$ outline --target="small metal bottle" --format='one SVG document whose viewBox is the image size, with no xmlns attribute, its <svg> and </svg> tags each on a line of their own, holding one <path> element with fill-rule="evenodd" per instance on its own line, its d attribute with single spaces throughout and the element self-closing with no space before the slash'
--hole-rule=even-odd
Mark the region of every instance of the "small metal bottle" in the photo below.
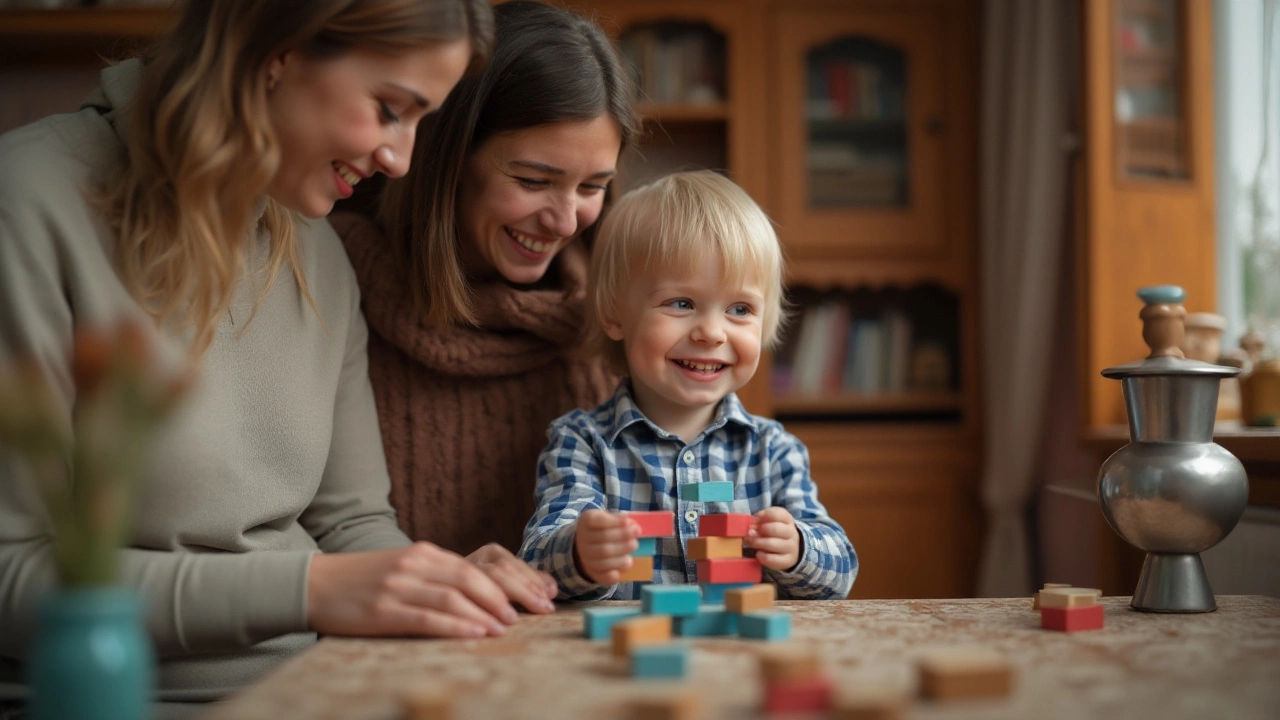
<svg viewBox="0 0 1280 720">
<path fill-rule="evenodd" d="M 1186 359 L 1179 347 L 1184 331 L 1184 291 L 1175 285 L 1143 288 L 1137 294 L 1146 304 L 1139 316 L 1144 322 L 1143 337 L 1152 352 L 1146 359 L 1102 370 L 1103 376 L 1122 381 L 1131 441 L 1108 458 L 1100 469 L 1098 485 L 1099 501 L 1108 523 L 1123 539 L 1148 553 L 1130 606 L 1146 612 L 1189 613 L 1214 611 L 1217 607 L 1199 553 L 1217 544 L 1231 532 L 1243 513 L 1248 497 L 1248 483 L 1243 464 L 1229 452 L 1212 441 L 1220 379 L 1237 375 L 1240 369 Z"/>
</svg>

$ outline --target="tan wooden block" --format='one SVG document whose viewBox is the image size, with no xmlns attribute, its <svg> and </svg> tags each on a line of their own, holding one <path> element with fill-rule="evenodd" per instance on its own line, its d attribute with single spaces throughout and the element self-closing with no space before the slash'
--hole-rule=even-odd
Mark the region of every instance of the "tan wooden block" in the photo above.
<svg viewBox="0 0 1280 720">
<path fill-rule="evenodd" d="M 727 537 L 709 536 L 692 538 L 687 541 L 687 554 L 689 558 L 697 560 L 702 559 L 739 558 L 743 557 L 742 537 Z"/>
<path fill-rule="evenodd" d="M 1040 591 L 1040 607 L 1064 608 L 1085 607 L 1095 605 L 1101 594 L 1100 590 L 1089 588 L 1080 588 L 1068 587 L 1066 588 L 1051 588 Z"/>
<path fill-rule="evenodd" d="M 810 651 L 797 648 L 781 648 L 762 653 L 759 658 L 759 664 L 762 680 L 766 683 L 784 683 L 808 680 L 816 676 L 822 675 L 822 663 L 816 654 Z"/>
<path fill-rule="evenodd" d="M 924 655 L 918 663 L 920 692 L 924 697 L 935 700 L 999 697 L 1008 695 L 1012 688 L 1012 669 L 1007 660 L 998 654 L 981 648 L 940 651 Z"/>
<path fill-rule="evenodd" d="M 457 695 L 452 695 L 441 689 L 421 689 L 408 692 L 403 696 L 404 720 L 454 720 L 455 716 L 454 707 L 454 699 Z"/>
<path fill-rule="evenodd" d="M 695 720 L 702 716 L 701 698 L 693 691 L 682 691 L 665 694 L 651 695 L 631 701 L 627 717 L 631 720 Z"/>
<path fill-rule="evenodd" d="M 627 657 L 630 653 L 631 649 L 639 645 L 664 643 L 670 641 L 672 636 L 672 617 L 665 615 L 646 615 L 623 621 L 616 624 L 611 628 L 612 654 L 617 657 Z"/>
<path fill-rule="evenodd" d="M 641 556 L 639 557 L 633 557 L 633 565 L 627 570 L 622 572 L 619 578 L 618 582 L 652 582 L 654 577 L 654 558 L 651 556 Z"/>
<path fill-rule="evenodd" d="M 908 699 L 904 693 L 892 690 L 867 688 L 844 689 L 837 695 L 830 717 L 834 720 L 903 720 L 907 717 Z"/>
<path fill-rule="evenodd" d="M 724 598 L 726 609 L 731 612 L 743 614 L 773 607 L 776 595 L 776 587 L 770 583 L 761 583 L 745 588 L 736 588 L 725 591 Z"/>
<path fill-rule="evenodd" d="M 1045 583 L 1042 589 L 1065 588 L 1071 587 L 1071 584 L 1059 583 Z M 1041 606 L 1041 602 L 1040 591 L 1037 591 L 1033 597 L 1033 604 L 1032 609 L 1037 611 Z"/>
</svg>

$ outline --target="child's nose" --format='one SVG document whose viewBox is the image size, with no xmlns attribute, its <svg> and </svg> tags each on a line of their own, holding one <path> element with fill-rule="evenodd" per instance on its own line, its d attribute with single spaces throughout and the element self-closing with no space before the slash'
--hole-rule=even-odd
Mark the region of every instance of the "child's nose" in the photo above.
<svg viewBox="0 0 1280 720">
<path fill-rule="evenodd" d="M 710 344 L 719 344 L 725 342 L 726 336 L 722 322 L 718 317 L 708 316 L 703 316 L 695 325 L 692 336 L 695 341 Z"/>
</svg>

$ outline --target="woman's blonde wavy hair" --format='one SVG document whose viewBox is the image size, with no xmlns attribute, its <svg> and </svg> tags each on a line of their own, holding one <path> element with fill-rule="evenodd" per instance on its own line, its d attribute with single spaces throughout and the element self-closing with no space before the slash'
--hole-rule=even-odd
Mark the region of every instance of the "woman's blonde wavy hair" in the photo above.
<svg viewBox="0 0 1280 720">
<path fill-rule="evenodd" d="M 141 83 L 133 103 L 123 111 L 128 166 L 118 183 L 90 196 L 117 237 L 117 270 L 126 288 L 162 324 L 192 333 L 191 354 L 200 358 L 211 345 L 219 318 L 229 307 L 246 260 L 253 222 L 280 161 L 279 147 L 268 116 L 266 69 L 273 58 L 293 50 L 315 58 L 330 58 L 358 48 L 396 55 L 437 42 L 469 39 L 473 66 L 487 59 L 492 43 L 492 15 L 487 0 L 186 0 L 175 28 L 156 43 L 146 57 Z M 287 264 L 313 311 L 316 307 L 299 266 L 293 212 L 267 198 L 261 221 L 272 240 L 267 289 Z"/>
</svg>

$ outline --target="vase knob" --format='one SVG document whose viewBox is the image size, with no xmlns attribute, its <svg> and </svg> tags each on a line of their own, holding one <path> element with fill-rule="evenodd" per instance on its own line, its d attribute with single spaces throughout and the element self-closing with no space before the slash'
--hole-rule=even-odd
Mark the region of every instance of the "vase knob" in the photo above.
<svg viewBox="0 0 1280 720">
<path fill-rule="evenodd" d="M 1145 305 L 1140 313 L 1140 319 L 1144 322 L 1142 337 L 1151 351 L 1147 358 L 1168 357 L 1184 359 L 1185 355 L 1180 347 L 1185 333 L 1184 320 L 1187 313 L 1181 303 L 1185 300 L 1185 292 L 1181 287 L 1172 285 L 1161 285 L 1141 288 L 1136 292 Z"/>
</svg>

